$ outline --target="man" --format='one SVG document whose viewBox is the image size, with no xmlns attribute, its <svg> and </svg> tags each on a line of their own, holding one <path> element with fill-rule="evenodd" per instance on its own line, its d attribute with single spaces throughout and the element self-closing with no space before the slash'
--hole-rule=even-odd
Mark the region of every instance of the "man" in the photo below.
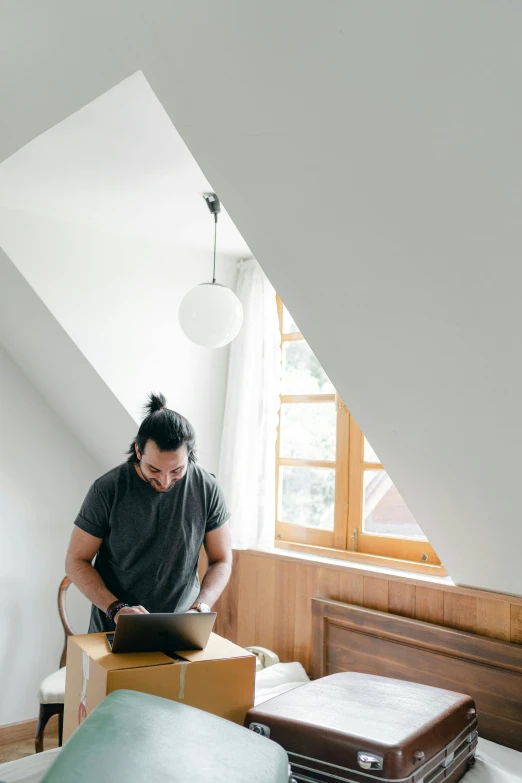
<svg viewBox="0 0 522 783">
<path fill-rule="evenodd" d="M 164 396 L 152 394 L 146 407 L 147 414 L 129 451 L 128 461 L 99 478 L 91 487 L 76 519 L 66 558 L 66 572 L 70 579 L 93 604 L 89 632 L 113 631 L 120 614 L 161 612 L 209 611 L 227 584 L 231 571 L 232 554 L 227 511 L 222 491 L 214 476 L 197 465 L 195 454 L 195 436 L 193 428 L 183 416 L 167 408 Z M 198 574 L 198 559 L 203 543 L 208 557 L 208 567 L 200 589 Z"/>
</svg>

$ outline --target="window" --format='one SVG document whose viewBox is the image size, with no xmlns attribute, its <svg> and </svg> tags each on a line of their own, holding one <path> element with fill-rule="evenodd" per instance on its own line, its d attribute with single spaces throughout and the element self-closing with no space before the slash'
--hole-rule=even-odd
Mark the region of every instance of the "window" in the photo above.
<svg viewBox="0 0 522 783">
<path fill-rule="evenodd" d="M 421 570 L 441 570 L 440 561 L 419 527 L 375 453 L 337 393 L 285 307 L 278 297 L 278 306 L 282 344 L 282 388 L 278 435 L 276 450 L 277 489 L 276 542 L 279 547 L 313 551 L 322 547 L 321 553 L 375 562 L 384 558 L 418 564 Z"/>
</svg>

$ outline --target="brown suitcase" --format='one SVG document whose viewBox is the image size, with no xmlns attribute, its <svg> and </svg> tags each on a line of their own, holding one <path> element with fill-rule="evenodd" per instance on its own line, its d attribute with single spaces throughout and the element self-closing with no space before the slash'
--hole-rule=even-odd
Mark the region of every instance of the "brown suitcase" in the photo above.
<svg viewBox="0 0 522 783">
<path fill-rule="evenodd" d="M 346 672 L 321 678 L 276 697 L 250 710 L 244 723 L 247 727 L 279 743 L 288 752 L 294 780 L 298 783 L 322 782 L 327 783 L 371 783 L 375 781 L 410 783 L 456 783 L 473 763 L 478 734 L 475 705 L 472 697 L 428 686 L 360 673 Z"/>
</svg>

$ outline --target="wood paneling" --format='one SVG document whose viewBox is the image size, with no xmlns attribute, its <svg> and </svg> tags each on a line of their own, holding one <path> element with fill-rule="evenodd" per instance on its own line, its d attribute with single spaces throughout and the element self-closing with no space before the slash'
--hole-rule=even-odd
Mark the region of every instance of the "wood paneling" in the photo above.
<svg viewBox="0 0 522 783">
<path fill-rule="evenodd" d="M 522 606 L 511 605 L 511 613 L 510 611 L 511 619 L 511 641 L 517 643 L 522 644 Z"/>
<path fill-rule="evenodd" d="M 275 612 L 276 619 L 274 635 L 274 648 L 278 653 L 282 661 L 289 661 L 294 660 L 295 625 L 296 588 L 297 564 L 286 561 L 278 566 L 275 579 L 276 585 Z M 251 608 L 255 612 L 255 603 Z"/>
<path fill-rule="evenodd" d="M 287 555 L 248 551 L 234 553 L 234 569 L 230 583 L 216 607 L 218 614 L 216 632 L 241 645 L 258 644 L 275 650 L 283 661 L 299 660 L 310 672 L 312 640 L 311 600 L 315 597 L 332 599 L 434 624 L 471 632 L 495 639 L 522 643 L 522 598 L 512 597 L 391 575 L 386 577 L 344 565 L 317 563 Z"/>
<path fill-rule="evenodd" d="M 421 621 L 442 625 L 444 622 L 444 592 L 422 587 L 416 587 L 415 618 Z"/>
<path fill-rule="evenodd" d="M 416 590 L 415 586 L 399 582 L 389 582 L 388 605 L 388 611 L 393 614 L 406 617 L 415 618 L 416 600 Z"/>
<path fill-rule="evenodd" d="M 385 579 L 365 576 L 363 586 L 363 599 L 365 607 L 381 611 L 388 612 L 389 582 Z"/>
<path fill-rule="evenodd" d="M 256 558 L 246 552 L 240 557 L 238 565 L 238 573 L 241 596 L 237 609 L 237 629 L 236 633 L 237 643 L 241 646 L 248 646 L 256 643 L 256 621 L 257 613 L 256 608 L 258 592 L 257 587 L 258 568 Z"/>
<path fill-rule="evenodd" d="M 312 626 L 311 603 L 313 597 L 318 594 L 318 584 L 319 572 L 315 567 L 297 567 L 296 572 L 296 582 L 295 589 L 296 595 L 294 629 L 294 659 L 301 661 L 305 669 L 309 672 L 311 665 L 311 650 Z"/>
<path fill-rule="evenodd" d="M 340 600 L 346 603 L 350 603 L 356 605 L 364 605 L 364 578 L 361 574 L 348 572 L 340 572 Z"/>
<path fill-rule="evenodd" d="M 273 559 L 265 558 L 259 558 L 255 566 L 257 570 L 255 613 L 256 622 L 255 627 L 255 643 L 273 650 L 275 643 L 276 592 L 276 568 L 277 564 Z"/>
<path fill-rule="evenodd" d="M 340 597 L 340 572 L 327 568 L 320 567 L 318 570 L 317 595 L 319 597 L 331 598 L 338 601 Z"/>
<path fill-rule="evenodd" d="M 476 631 L 477 623 L 477 599 L 470 596 L 461 596 L 451 593 L 444 593 L 444 625 L 455 629 L 472 632 Z"/>
<path fill-rule="evenodd" d="M 476 626 L 473 630 L 477 633 L 484 636 L 500 639 L 506 641 L 511 641 L 511 607 L 509 603 L 500 604 L 499 602 L 485 599 L 481 599 L 477 605 Z"/>
</svg>

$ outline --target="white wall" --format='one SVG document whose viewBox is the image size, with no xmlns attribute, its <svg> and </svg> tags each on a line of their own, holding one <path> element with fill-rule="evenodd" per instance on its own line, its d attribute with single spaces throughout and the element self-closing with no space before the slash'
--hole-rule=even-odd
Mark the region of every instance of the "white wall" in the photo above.
<svg viewBox="0 0 522 783">
<path fill-rule="evenodd" d="M 0 453 L 0 606 L 0 725 L 31 719 L 38 715 L 37 691 L 42 679 L 57 669 L 63 644 L 63 636 L 56 603 L 58 586 L 64 575 L 65 551 L 75 517 L 87 489 L 100 470 L 0 345 L 0 427 L 2 446 Z M 75 600 L 71 618 L 75 632 L 86 632 L 87 601 Z"/>
<path fill-rule="evenodd" d="M 228 348 L 212 351 L 192 345 L 182 333 L 177 320 L 178 307 L 182 297 L 191 287 L 209 279 L 211 272 L 211 258 L 208 252 L 196 252 L 166 244 L 140 240 L 0 207 L 0 245 L 128 413 L 136 420 L 140 420 L 142 407 L 150 390 L 163 390 L 170 407 L 178 410 L 192 422 L 196 430 L 201 464 L 215 472 L 218 466 L 226 387 Z M 220 257 L 218 261 L 219 281 L 234 288 L 237 272 L 236 261 Z"/>
</svg>

